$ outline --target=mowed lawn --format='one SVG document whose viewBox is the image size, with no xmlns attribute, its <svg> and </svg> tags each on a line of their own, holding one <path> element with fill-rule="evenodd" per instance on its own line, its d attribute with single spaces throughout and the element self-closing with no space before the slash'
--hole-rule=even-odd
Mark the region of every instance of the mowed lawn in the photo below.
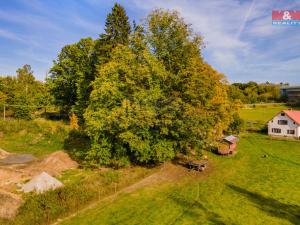
<svg viewBox="0 0 300 225">
<path fill-rule="evenodd" d="M 212 154 L 209 155 L 211 171 L 198 179 L 188 180 L 184 179 L 177 183 L 151 186 L 129 194 L 122 194 L 114 201 L 101 202 L 97 207 L 84 212 L 69 220 L 63 222 L 64 225 L 87 224 L 129 224 L 237 224 L 300 224 L 300 142 L 296 141 L 276 140 L 271 140 L 268 136 L 260 134 L 248 134 L 241 138 L 238 149 L 238 153 L 235 157 L 229 158 L 220 157 Z"/>
<path fill-rule="evenodd" d="M 250 122 L 265 122 L 265 123 L 272 119 L 276 114 L 283 110 L 286 110 L 292 107 L 284 105 L 274 106 L 258 106 L 254 108 L 242 108 L 240 111 L 240 115 L 245 121 Z M 298 107 L 293 107 L 292 109 L 296 110 L 300 110 L 300 108 Z"/>
</svg>

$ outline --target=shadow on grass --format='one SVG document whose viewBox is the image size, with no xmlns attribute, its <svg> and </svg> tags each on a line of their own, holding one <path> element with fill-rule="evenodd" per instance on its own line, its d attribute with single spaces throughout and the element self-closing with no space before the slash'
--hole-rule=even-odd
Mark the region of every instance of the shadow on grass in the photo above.
<svg viewBox="0 0 300 225">
<path fill-rule="evenodd" d="M 272 216 L 284 219 L 289 221 L 294 224 L 300 224 L 300 206 L 298 205 L 291 205 L 280 202 L 277 200 L 272 198 L 266 197 L 263 196 L 257 193 L 251 192 L 247 190 L 237 186 L 230 184 L 229 183 L 228 187 L 246 197 L 254 203 L 255 203 L 258 208 L 263 211 L 271 215 Z"/>
<path fill-rule="evenodd" d="M 212 211 L 211 211 L 205 207 L 203 203 L 199 202 L 199 200 L 193 200 L 187 199 L 181 196 L 176 195 L 171 195 L 170 198 L 177 204 L 182 208 L 184 209 L 182 213 L 176 218 L 175 219 L 172 224 L 174 224 L 179 221 L 180 221 L 181 218 L 188 216 L 194 219 L 196 225 L 197 224 L 206 224 L 208 221 L 214 224 L 224 225 L 229 224 L 227 223 L 223 222 L 221 216 Z M 205 216 L 203 219 L 203 215 L 198 211 L 199 209 L 202 211 Z M 231 224 L 233 224 L 234 223 L 229 223 Z"/>
</svg>

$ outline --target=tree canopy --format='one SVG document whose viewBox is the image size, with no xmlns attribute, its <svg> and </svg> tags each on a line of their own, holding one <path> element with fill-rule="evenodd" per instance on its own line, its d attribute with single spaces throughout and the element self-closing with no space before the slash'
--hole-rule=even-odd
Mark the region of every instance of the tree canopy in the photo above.
<svg viewBox="0 0 300 225">
<path fill-rule="evenodd" d="M 15 118 L 24 119 L 30 119 L 32 114 L 39 106 L 43 105 L 47 105 L 51 100 L 45 84 L 41 82 L 36 80 L 31 69 L 31 65 L 25 65 L 16 71 L 16 76 L 10 76 L 0 77 L 0 105 L 6 104 L 8 109 L 12 110 L 12 112 Z"/>
<path fill-rule="evenodd" d="M 202 37 L 194 33 L 190 25 L 185 22 L 178 12 L 159 9 L 152 11 L 143 23 L 137 25 L 134 21 L 132 29 L 124 8 L 116 3 L 107 17 L 104 32 L 95 41 L 89 38 L 83 39 L 76 43 L 63 48 L 52 68 L 49 83 L 50 89 L 54 96 L 57 104 L 69 112 L 75 113 L 81 120 L 81 130 L 86 132 L 91 142 L 91 147 L 87 151 L 78 153 L 81 159 L 92 165 L 124 165 L 132 161 L 141 163 L 162 162 L 173 158 L 177 152 L 187 153 L 190 148 L 199 152 L 203 149 L 212 146 L 228 130 L 233 131 L 238 125 L 235 121 L 239 119 L 236 113 L 235 103 L 228 98 L 229 86 L 224 75 L 219 73 L 202 59 Z"/>
<path fill-rule="evenodd" d="M 255 82 L 251 81 L 247 83 L 233 83 L 229 88 L 229 95 L 231 99 L 235 100 L 239 100 L 243 103 L 249 103 L 270 102 L 279 102 L 285 100 L 281 98 L 280 93 L 280 84 L 276 84 L 270 83 L 268 82 L 259 84 Z"/>
<path fill-rule="evenodd" d="M 89 103 L 89 96 L 92 90 L 91 82 L 95 79 L 96 73 L 96 67 L 109 61 L 110 54 L 113 48 L 119 45 L 128 45 L 131 27 L 125 10 L 122 6 L 116 3 L 112 9 L 111 13 L 107 15 L 105 26 L 105 33 L 100 35 L 97 40 L 93 40 L 90 38 L 82 38 L 79 42 L 63 47 L 50 71 L 50 79 L 48 79 L 50 90 L 54 97 L 57 105 L 61 106 L 62 110 L 68 113 L 72 112 L 76 114 L 83 124 L 83 114 Z"/>
<path fill-rule="evenodd" d="M 95 164 L 109 164 L 113 162 L 123 162 L 132 159 L 138 162 L 161 162 L 173 158 L 178 151 L 186 152 L 190 147 L 200 151 L 216 141 L 229 126 L 233 119 L 230 102 L 227 97 L 227 85 L 224 77 L 203 61 L 200 50 L 201 38 L 194 34 L 189 26 L 185 24 L 177 12 L 172 12 L 160 10 L 156 10 L 147 17 L 147 22 L 142 29 L 136 29 L 130 37 L 131 41 L 130 45 L 117 46 L 111 53 L 109 62 L 98 67 L 96 78 L 93 84 L 93 90 L 90 97 L 90 103 L 85 113 L 86 129 L 92 141 L 92 149 L 86 154 L 86 159 L 91 161 Z"/>
</svg>

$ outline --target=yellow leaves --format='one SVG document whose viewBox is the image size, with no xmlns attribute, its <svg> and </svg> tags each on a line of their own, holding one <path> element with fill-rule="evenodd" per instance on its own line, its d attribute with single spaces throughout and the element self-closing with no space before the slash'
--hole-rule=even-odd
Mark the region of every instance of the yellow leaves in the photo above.
<svg viewBox="0 0 300 225">
<path fill-rule="evenodd" d="M 79 127 L 78 122 L 78 118 L 73 112 L 72 115 L 70 117 L 70 125 L 71 129 L 76 130 L 78 130 Z"/>
</svg>

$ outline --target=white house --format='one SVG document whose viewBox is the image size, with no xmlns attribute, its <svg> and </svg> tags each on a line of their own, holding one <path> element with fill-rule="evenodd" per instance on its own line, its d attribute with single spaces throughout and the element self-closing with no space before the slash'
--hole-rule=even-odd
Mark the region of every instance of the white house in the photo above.
<svg viewBox="0 0 300 225">
<path fill-rule="evenodd" d="M 268 134 L 274 136 L 280 136 L 293 137 L 300 138 L 300 111 L 290 110 L 284 110 L 276 115 L 273 119 L 268 122 Z"/>
</svg>

